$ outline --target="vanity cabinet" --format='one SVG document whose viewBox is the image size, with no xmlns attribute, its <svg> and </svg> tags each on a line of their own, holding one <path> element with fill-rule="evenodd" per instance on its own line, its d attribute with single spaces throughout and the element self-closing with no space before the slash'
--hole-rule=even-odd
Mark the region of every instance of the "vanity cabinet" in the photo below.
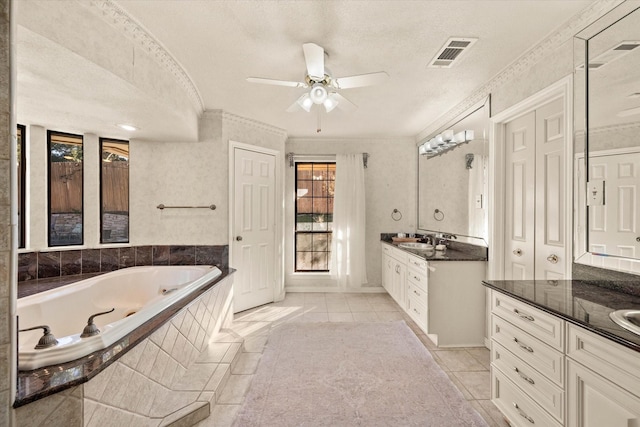
<svg viewBox="0 0 640 427">
<path fill-rule="evenodd" d="M 571 427 L 594 427 L 599 426 L 622 427 L 640 425 L 640 353 L 626 348 L 577 326 L 569 324 L 568 328 L 567 359 L 567 392 L 568 404 L 567 425 Z"/>
<path fill-rule="evenodd" d="M 407 253 L 403 251 L 387 245 L 382 245 L 383 271 L 383 286 L 392 297 L 402 308 L 406 308 L 405 296 L 407 261 Z"/>
<path fill-rule="evenodd" d="M 533 425 L 583 427 L 620 426 L 640 425 L 640 352 L 632 350 L 579 326 L 499 292 L 491 290 L 491 366 L 492 400 L 514 426 L 529 426 Z"/>
<path fill-rule="evenodd" d="M 399 305 L 439 347 L 463 347 L 484 346 L 486 309 L 485 298 L 485 290 L 481 283 L 485 275 L 485 261 L 454 261 L 444 260 L 432 261 L 397 248 L 389 244 L 382 243 L 383 277 L 383 286 Z"/>
</svg>

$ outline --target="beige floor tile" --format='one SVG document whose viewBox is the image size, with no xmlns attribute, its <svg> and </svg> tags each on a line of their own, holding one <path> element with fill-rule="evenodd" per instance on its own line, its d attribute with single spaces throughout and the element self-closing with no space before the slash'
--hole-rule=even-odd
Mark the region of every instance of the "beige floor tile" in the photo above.
<svg viewBox="0 0 640 427">
<path fill-rule="evenodd" d="M 464 386 L 471 394 L 474 399 L 490 399 L 490 375 L 488 371 L 477 371 L 473 372 L 451 372 Z"/>
<path fill-rule="evenodd" d="M 373 322 L 383 320 L 379 318 L 377 313 L 373 312 L 355 312 L 353 313 L 352 313 L 354 321 L 359 322 Z"/>
<path fill-rule="evenodd" d="M 382 311 L 380 312 L 376 312 L 377 316 L 380 321 L 392 321 L 403 320 L 403 317 L 401 313 L 397 311 Z"/>
<path fill-rule="evenodd" d="M 261 353 L 251 353 L 243 352 L 239 357 L 237 362 L 232 370 L 232 374 L 237 374 L 250 375 L 255 373 L 257 367 L 262 355 Z"/>
<path fill-rule="evenodd" d="M 250 335 L 245 338 L 244 347 L 244 351 L 250 353 L 262 353 L 266 344 L 268 340 L 268 333 L 264 333 L 260 335 Z"/>
<path fill-rule="evenodd" d="M 438 350 L 437 346 L 426 334 L 422 333 L 421 334 L 417 334 L 418 339 L 424 344 L 427 349 L 431 351 L 434 350 Z"/>
<path fill-rule="evenodd" d="M 468 349 L 466 350 L 488 370 L 490 369 L 490 350 L 486 348 L 482 347 Z"/>
<path fill-rule="evenodd" d="M 473 396 L 467 389 L 458 379 L 452 372 L 449 372 L 445 371 L 449 378 L 462 394 L 466 400 L 474 400 Z"/>
<path fill-rule="evenodd" d="M 433 350 L 432 354 L 438 357 L 440 364 L 446 366 L 448 371 L 486 371 L 487 369 L 475 358 L 466 350 Z"/>
<path fill-rule="evenodd" d="M 328 313 L 324 312 L 311 312 L 309 313 L 305 313 L 303 317 L 302 316 L 302 321 L 311 322 L 328 322 Z"/>
<path fill-rule="evenodd" d="M 345 312 L 329 312 L 328 314 L 328 318 L 329 322 L 353 322 L 354 320 L 354 316 L 349 312 L 343 313 Z"/>
<path fill-rule="evenodd" d="M 327 311 L 327 312 L 332 313 L 348 313 L 352 312 L 346 300 L 338 300 L 334 301 L 327 301 L 326 305 Z"/>
<path fill-rule="evenodd" d="M 219 404 L 241 404 L 245 396 L 246 395 L 254 375 L 231 375 L 228 380 L 224 388 L 220 394 L 218 401 Z"/>
<path fill-rule="evenodd" d="M 389 302 L 379 302 L 374 301 L 370 302 L 372 307 L 374 311 L 379 312 L 399 312 L 400 308 L 397 304 Z"/>
<path fill-rule="evenodd" d="M 233 424 L 240 406 L 236 404 L 216 404 L 213 408 L 210 416 L 206 419 L 196 424 L 196 427 L 231 427 Z"/>
<path fill-rule="evenodd" d="M 347 300 L 350 308 L 351 312 L 357 312 L 374 311 L 373 306 L 365 299 L 354 299 L 352 298 Z"/>
</svg>

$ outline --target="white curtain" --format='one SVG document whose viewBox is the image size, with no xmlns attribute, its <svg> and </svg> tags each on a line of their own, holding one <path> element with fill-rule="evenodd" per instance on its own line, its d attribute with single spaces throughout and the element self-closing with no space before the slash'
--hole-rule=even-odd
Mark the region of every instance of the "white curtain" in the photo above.
<svg viewBox="0 0 640 427">
<path fill-rule="evenodd" d="M 334 196 L 333 225 L 330 272 L 340 287 L 359 287 L 367 282 L 366 274 L 365 237 L 365 195 L 363 154 L 338 154 L 336 158 L 336 176 Z"/>
</svg>

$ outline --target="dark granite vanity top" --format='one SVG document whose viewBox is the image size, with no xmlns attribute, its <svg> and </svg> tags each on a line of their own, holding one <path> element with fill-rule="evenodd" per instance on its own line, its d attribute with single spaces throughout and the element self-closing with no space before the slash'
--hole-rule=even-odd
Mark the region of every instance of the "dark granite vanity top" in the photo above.
<svg viewBox="0 0 640 427">
<path fill-rule="evenodd" d="M 234 273 L 236 269 L 219 267 L 222 272 L 220 276 L 166 309 L 117 342 L 108 347 L 76 360 L 29 371 L 18 371 L 16 399 L 13 406 L 18 407 L 88 381 L 147 337 L 183 308 L 226 277 Z M 46 288 L 59 286 L 86 278 L 88 275 L 78 275 L 72 280 L 56 278 L 47 281 L 43 280 L 40 284 L 34 283 L 35 287 Z"/>
<path fill-rule="evenodd" d="M 428 261 L 487 261 L 487 248 L 485 247 L 457 242 L 450 241 L 446 250 L 447 251 L 437 251 L 433 250 L 429 251 L 398 247 L 399 243 L 393 242 L 391 238 L 385 239 L 384 237 L 380 240 L 385 243 L 424 259 Z"/>
<path fill-rule="evenodd" d="M 618 325 L 609 318 L 609 312 L 621 309 L 640 309 L 640 282 L 632 282 L 569 280 L 539 280 L 521 281 L 487 280 L 482 283 L 490 288 L 503 293 L 570 322 L 583 327 L 595 333 L 632 349 L 640 352 L 640 336 L 626 330 Z"/>
</svg>

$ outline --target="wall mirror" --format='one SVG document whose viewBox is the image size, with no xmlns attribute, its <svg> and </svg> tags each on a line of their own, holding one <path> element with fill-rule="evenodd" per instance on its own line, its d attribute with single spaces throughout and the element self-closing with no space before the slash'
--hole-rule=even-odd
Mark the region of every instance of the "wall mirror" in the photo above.
<svg viewBox="0 0 640 427">
<path fill-rule="evenodd" d="M 472 243 L 486 245 L 488 234 L 488 217 L 487 212 L 489 136 L 490 100 L 488 96 L 421 142 L 419 146 L 432 141 L 431 146 L 436 137 L 445 135 L 444 140 L 466 137 L 471 141 L 460 143 L 438 154 L 431 151 L 419 150 L 418 161 L 418 228 L 420 233 L 448 233 L 456 235 L 459 239 Z"/>
<path fill-rule="evenodd" d="M 640 9 L 637 4 L 623 4 L 578 34 L 574 40 L 575 88 L 575 192 L 575 255 L 577 262 L 597 265 L 622 270 L 634 270 L 632 259 L 640 259 L 640 118 Z"/>
</svg>

